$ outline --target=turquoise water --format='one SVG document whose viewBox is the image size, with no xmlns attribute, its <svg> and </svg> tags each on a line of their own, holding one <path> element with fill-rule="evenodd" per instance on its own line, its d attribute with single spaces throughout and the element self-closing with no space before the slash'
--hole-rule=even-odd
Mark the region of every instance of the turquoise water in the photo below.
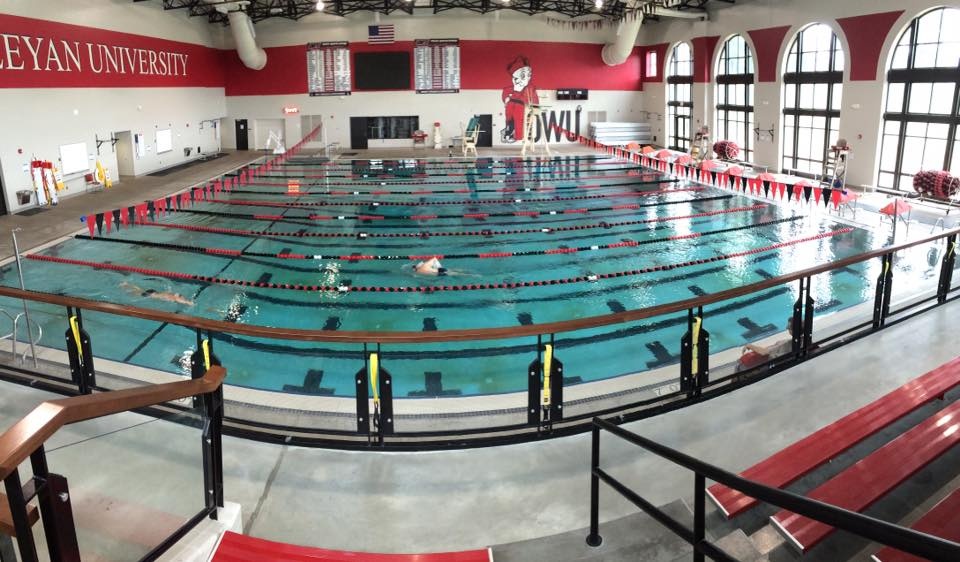
<svg viewBox="0 0 960 562">
<path fill-rule="evenodd" d="M 886 243 L 864 228 L 807 242 L 801 239 L 849 227 L 804 207 L 780 206 L 693 183 L 672 181 L 657 173 L 614 159 L 560 158 L 547 161 L 409 162 L 322 166 L 296 163 L 258 178 L 251 184 L 156 219 L 160 226 L 139 226 L 96 237 L 70 239 L 38 254 L 96 263 L 159 270 L 149 274 L 93 268 L 81 265 L 25 260 L 24 275 L 31 289 L 256 325 L 321 330 L 421 331 L 497 327 L 566 320 L 644 307 L 724 290 L 866 251 Z M 443 386 L 467 394 L 511 392 L 526 388 L 526 366 L 535 356 L 535 338 L 486 342 L 382 346 L 383 364 L 394 375 L 397 397 L 424 389 L 424 372 L 442 372 Z M 216 334 L 214 349 L 229 371 L 229 383 L 271 390 L 302 384 L 308 370 L 323 370 L 322 387 L 337 395 L 353 396 L 353 375 L 362 365 L 362 346 L 258 339 Z M 686 317 L 678 315 L 638 323 L 557 335 L 556 348 L 569 376 L 587 382 L 675 363 Z M 83 317 L 97 356 L 178 373 L 188 372 L 185 358 L 194 346 L 194 334 L 185 328 L 87 312 Z M 781 332 L 796 296 L 796 287 L 779 287 L 707 309 L 712 352 Z M 814 288 L 819 313 L 834 312 L 872 297 L 873 264 L 863 264 L 816 278 Z M 343 288 L 322 292 L 218 284 L 166 277 L 167 271 L 241 281 Z M 64 310 L 37 305 L 34 318 L 44 326 L 43 345 L 63 348 Z M 412 273 L 409 256 L 442 255 L 449 277 L 421 277 Z M 358 288 L 448 288 L 426 292 L 359 292 Z M 176 293 L 193 304 L 181 304 L 151 298 L 149 291 Z M 209 227 L 269 232 L 263 235 L 208 232 Z M 580 278 L 575 282 L 541 286 L 515 286 L 522 283 Z M 449 290 L 481 283 L 510 287 L 478 290 Z M 7 266 L 0 281 L 16 286 L 16 271 Z M 665 267 L 669 269 L 605 278 L 609 274 Z M 244 255 L 206 254 L 209 248 L 237 252 Z M 288 193 L 290 180 L 299 180 L 298 192 Z M 353 254 L 382 259 L 342 260 Z M 728 256 L 752 249 L 767 249 L 751 255 Z M 719 256 L 724 259 L 669 268 Z M 510 257 L 479 257 L 491 253 L 511 253 Z M 778 249 L 767 248 L 781 242 L 797 242 Z M 279 253 L 304 256 L 280 258 Z"/>
</svg>

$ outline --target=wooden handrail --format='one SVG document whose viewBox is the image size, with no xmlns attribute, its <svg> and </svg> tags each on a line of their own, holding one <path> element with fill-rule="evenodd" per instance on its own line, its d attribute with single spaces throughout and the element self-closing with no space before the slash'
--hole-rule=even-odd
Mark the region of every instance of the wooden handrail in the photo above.
<svg viewBox="0 0 960 562">
<path fill-rule="evenodd" d="M 214 332 L 270 339 L 342 343 L 419 343 L 493 340 L 561 333 L 624 323 L 687 310 L 720 302 L 861 262 L 960 233 L 960 228 L 942 233 L 875 250 L 750 284 L 711 294 L 646 308 L 571 320 L 509 327 L 407 332 L 304 330 L 242 324 L 165 312 L 146 308 L 122 305 L 80 298 L 17 289 L 9 287 L 0 287 L 0 296 L 21 299 L 161 322 Z"/>
<path fill-rule="evenodd" d="M 212 392 L 222 385 L 226 375 L 225 368 L 213 365 L 202 378 L 47 401 L 41 404 L 0 436 L 0 481 L 10 474 L 57 431 L 65 425 Z"/>
</svg>

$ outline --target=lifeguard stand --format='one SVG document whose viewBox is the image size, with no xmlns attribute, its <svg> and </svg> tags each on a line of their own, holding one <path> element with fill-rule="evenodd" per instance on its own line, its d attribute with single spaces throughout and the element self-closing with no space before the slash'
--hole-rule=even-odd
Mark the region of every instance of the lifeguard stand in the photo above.
<svg viewBox="0 0 960 562">
<path fill-rule="evenodd" d="M 821 178 L 821 182 L 828 182 L 825 187 L 829 187 L 833 189 L 838 189 L 845 190 L 846 182 L 847 166 L 851 151 L 846 139 L 840 138 L 835 145 L 830 147 L 824 162 Z"/>
<path fill-rule="evenodd" d="M 533 104 L 527 104 L 525 111 L 521 155 L 526 156 L 529 147 L 531 153 L 536 153 L 536 148 L 535 144 L 536 124 L 540 121 L 544 109 L 549 107 Z M 543 139 L 543 144 L 545 151 L 548 156 L 552 154 L 549 147 L 549 131 L 544 130 L 542 135 Z"/>
<path fill-rule="evenodd" d="M 699 163 L 706 159 L 712 148 L 710 144 L 710 132 L 708 126 L 703 126 L 695 134 L 691 147 L 691 156 L 693 160 Z"/>
</svg>

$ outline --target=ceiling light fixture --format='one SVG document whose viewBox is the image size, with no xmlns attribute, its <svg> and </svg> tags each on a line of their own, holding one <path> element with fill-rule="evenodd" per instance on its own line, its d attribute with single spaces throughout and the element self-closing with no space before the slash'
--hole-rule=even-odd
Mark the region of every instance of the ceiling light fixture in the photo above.
<svg viewBox="0 0 960 562">
<path fill-rule="evenodd" d="M 323 0 L 319 0 L 316 5 L 316 11 L 323 11 L 325 7 L 324 1 Z"/>
<path fill-rule="evenodd" d="M 595 0 L 595 9 L 599 10 L 603 8 L 603 0 Z"/>
</svg>

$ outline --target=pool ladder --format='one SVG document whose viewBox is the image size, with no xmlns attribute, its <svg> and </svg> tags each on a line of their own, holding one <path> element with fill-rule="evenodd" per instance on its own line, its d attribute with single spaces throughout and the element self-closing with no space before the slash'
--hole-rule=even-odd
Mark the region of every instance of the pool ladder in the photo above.
<svg viewBox="0 0 960 562">
<path fill-rule="evenodd" d="M 14 316 L 5 309 L 0 308 L 0 313 L 10 319 L 12 323 L 12 330 L 10 333 L 0 336 L 0 340 L 12 339 L 12 356 L 19 357 L 21 365 L 25 362 L 28 354 L 33 354 L 34 367 L 38 367 L 38 360 L 35 350 L 34 343 L 41 340 L 43 333 L 41 325 L 37 324 L 37 338 L 31 338 L 30 323 L 27 319 L 27 340 L 31 345 L 24 351 L 22 355 L 18 356 L 17 351 L 19 324 L 21 319 L 25 318 L 26 314 L 22 312 Z"/>
</svg>

